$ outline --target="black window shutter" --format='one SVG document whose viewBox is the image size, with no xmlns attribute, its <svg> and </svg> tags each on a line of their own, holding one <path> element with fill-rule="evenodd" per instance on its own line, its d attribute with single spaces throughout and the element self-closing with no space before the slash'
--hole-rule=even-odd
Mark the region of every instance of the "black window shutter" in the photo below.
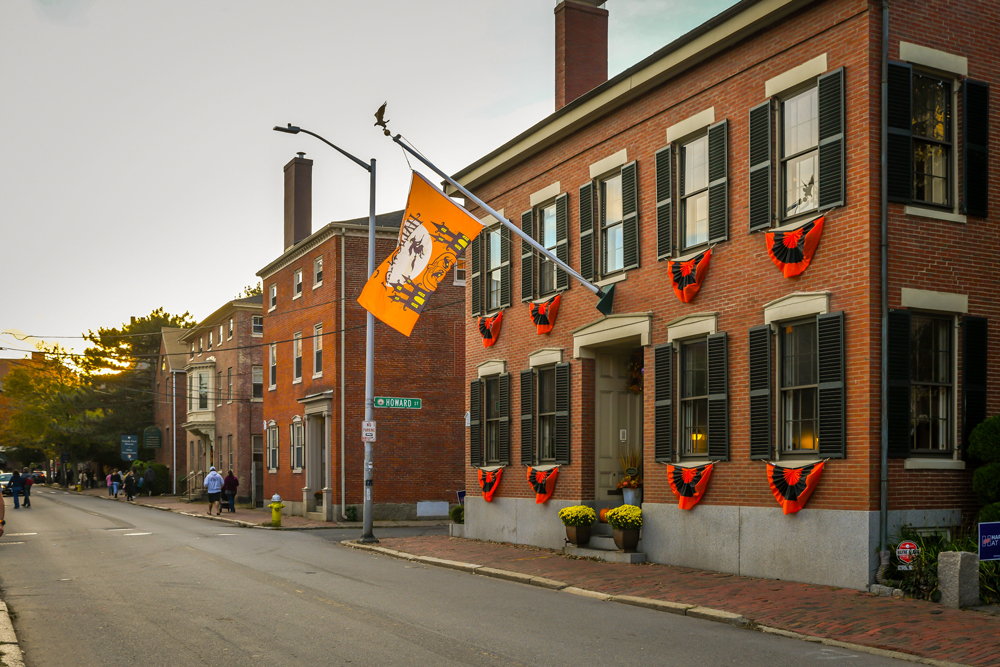
<svg viewBox="0 0 1000 667">
<path fill-rule="evenodd" d="M 486 233 L 485 231 L 474 237 L 469 251 L 471 255 L 471 314 L 474 318 L 482 314 L 481 266 L 481 237 Z"/>
<path fill-rule="evenodd" d="M 510 461 L 510 373 L 504 373 L 499 376 L 500 407 L 499 412 L 499 465 L 509 465 Z"/>
<path fill-rule="evenodd" d="M 593 199 L 594 189 L 593 182 L 589 181 L 579 189 L 579 214 L 580 236 L 580 275 L 588 281 L 594 280 L 594 204 Z"/>
<path fill-rule="evenodd" d="M 962 450 L 966 450 L 969 444 L 969 437 L 973 429 L 986 418 L 988 322 L 987 318 L 964 316 L 962 320 Z"/>
<path fill-rule="evenodd" d="M 818 361 L 818 385 L 819 441 L 818 445 L 820 457 L 828 458 L 844 458 L 846 454 L 846 392 L 844 353 L 844 312 L 817 315 Z"/>
<path fill-rule="evenodd" d="M 533 418 L 534 410 L 534 369 L 530 369 L 520 372 L 520 408 L 521 412 L 520 433 L 520 465 L 531 466 L 534 462 L 534 422 Z"/>
<path fill-rule="evenodd" d="M 568 265 L 569 261 L 568 228 L 568 214 L 569 194 L 563 193 L 556 198 L 556 241 L 555 254 L 562 261 Z M 557 267 L 556 272 L 556 288 L 560 290 L 568 289 L 571 285 L 568 273 Z"/>
<path fill-rule="evenodd" d="M 470 382 L 470 466 L 475 467 L 482 465 L 482 433 L 480 416 L 481 406 L 481 396 L 482 382 L 479 378 Z"/>
<path fill-rule="evenodd" d="M 727 333 L 718 333 L 707 336 L 708 354 L 708 458 L 715 460 L 728 460 L 729 450 L 728 398 L 727 392 L 728 382 Z"/>
<path fill-rule="evenodd" d="M 963 98 L 963 118 L 962 122 L 963 142 L 963 210 L 965 214 L 985 218 L 988 214 L 989 166 L 988 144 L 989 126 L 989 85 L 983 82 L 967 79 L 962 82 Z"/>
<path fill-rule="evenodd" d="M 533 277 L 534 259 L 534 251 L 532 247 L 522 239 L 521 244 L 521 301 L 530 301 L 534 296 L 534 281 Z M 534 238 L 533 227 L 533 211 L 529 210 L 521 214 L 521 221 L 522 230 L 529 236 Z"/>
<path fill-rule="evenodd" d="M 625 270 L 639 268 L 639 232 L 637 178 L 637 162 L 633 161 L 622 167 L 623 227 L 623 262 Z"/>
<path fill-rule="evenodd" d="M 669 145 L 655 153 L 656 185 L 657 259 L 661 260 L 671 257 L 673 250 L 673 204 L 672 200 L 673 186 L 673 148 Z"/>
<path fill-rule="evenodd" d="M 887 91 L 888 95 L 887 112 L 887 197 L 889 201 L 909 203 L 912 197 L 912 183 L 913 179 L 912 158 L 911 65 L 903 63 L 889 62 L 888 66 Z"/>
<path fill-rule="evenodd" d="M 749 118 L 749 231 L 754 231 L 770 227 L 773 213 L 772 194 L 772 112 L 770 99 L 750 109 Z"/>
<path fill-rule="evenodd" d="M 728 121 L 724 120 L 709 127 L 708 132 L 708 222 L 709 244 L 726 240 L 728 236 L 729 210 L 728 203 Z"/>
<path fill-rule="evenodd" d="M 505 226 L 501 225 L 500 230 L 501 258 L 501 264 L 500 269 L 501 273 L 500 284 L 500 308 L 506 308 L 511 306 L 511 277 L 510 266 L 511 244 L 511 231 Z"/>
<path fill-rule="evenodd" d="M 909 311 L 890 309 L 888 316 L 887 355 L 887 399 L 886 408 L 888 425 L 888 456 L 896 458 L 907 457 L 910 447 L 910 372 L 911 320 Z"/>
<path fill-rule="evenodd" d="M 560 363 L 555 366 L 555 460 L 556 464 L 565 465 L 570 463 L 570 363 Z"/>
<path fill-rule="evenodd" d="M 654 346 L 655 417 L 654 453 L 656 462 L 669 462 L 673 460 L 674 439 L 673 416 L 673 347 L 671 343 Z"/>
<path fill-rule="evenodd" d="M 844 109 L 845 87 L 845 68 L 841 68 L 818 77 L 819 145 L 818 150 L 819 172 L 818 197 L 820 210 L 844 205 L 846 196 L 845 173 L 845 116 Z"/>
<path fill-rule="evenodd" d="M 773 429 L 773 415 L 771 381 L 772 375 L 771 356 L 771 333 L 769 324 L 749 329 L 749 377 L 750 459 L 770 459 L 772 455 Z"/>
</svg>

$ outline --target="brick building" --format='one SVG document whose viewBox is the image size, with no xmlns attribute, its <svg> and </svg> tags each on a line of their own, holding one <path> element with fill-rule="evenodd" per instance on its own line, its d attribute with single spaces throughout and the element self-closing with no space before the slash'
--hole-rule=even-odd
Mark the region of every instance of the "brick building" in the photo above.
<svg viewBox="0 0 1000 667">
<path fill-rule="evenodd" d="M 187 330 L 179 328 L 165 327 L 161 329 L 161 341 L 158 360 L 154 378 L 154 389 L 155 393 L 153 423 L 161 433 L 161 447 L 154 452 L 154 461 L 169 467 L 171 493 L 177 489 L 176 483 L 187 474 L 187 434 L 182 425 L 187 419 L 187 383 L 185 367 L 188 360 L 187 348 L 179 339 Z"/>
<path fill-rule="evenodd" d="M 454 177 L 605 289 L 615 287 L 614 313 L 601 318 L 593 295 L 497 226 L 473 246 L 467 295 L 466 370 L 471 418 L 466 455 L 466 536 L 561 548 L 564 535 L 557 509 L 581 502 L 598 507 L 620 504 L 618 450 L 641 448 L 644 483 L 642 549 L 652 561 L 734 573 L 863 588 L 874 574 L 881 537 L 881 212 L 882 6 L 871 0 L 744 0 L 610 80 L 574 48 L 606 53 L 607 11 L 586 0 L 568 0 L 557 5 L 556 112 Z M 1000 408 L 996 363 L 998 292 L 991 275 L 997 247 L 997 160 L 989 151 L 990 85 L 997 84 L 1000 17 L 986 1 L 893 0 L 888 12 L 888 213 L 887 534 L 897 534 L 901 525 L 944 531 L 969 522 L 977 509 L 962 451 L 971 427 Z M 829 459 L 805 510 L 785 516 L 769 490 L 765 461 L 800 468 Z M 769 232 L 789 239 L 774 252 L 781 256 L 822 219 L 822 236 L 810 266 L 787 279 L 768 254 Z M 715 462 L 706 493 L 693 510 L 680 510 L 667 480 L 667 466 L 692 467 Z M 710 262 L 699 292 L 686 304 L 672 292 L 670 261 L 682 282 L 710 248 Z M 524 466 L 560 467 L 550 502 L 537 505 Z M 553 330 L 540 336 L 527 311 L 559 293 L 562 300 Z M 477 468 L 508 467 L 491 504 L 478 495 Z M 474 318 L 505 310 L 497 344 L 484 349 Z"/>
<path fill-rule="evenodd" d="M 187 402 L 183 427 L 186 431 L 187 490 L 190 497 L 199 497 L 204 494 L 203 481 L 212 465 L 224 476 L 230 468 L 240 481 L 236 502 L 262 505 L 261 472 L 263 444 L 262 413 L 263 404 L 262 327 L 262 295 L 258 295 L 230 301 L 180 336 L 178 341 L 186 350 Z"/>
<path fill-rule="evenodd" d="M 313 233 L 311 218 L 311 161 L 299 155 L 285 166 L 284 252 L 258 272 L 265 296 L 264 349 L 266 387 L 264 391 L 265 449 L 265 495 L 280 494 L 288 512 L 333 521 L 343 516 L 346 506 L 363 504 L 363 447 L 360 430 L 364 414 L 364 385 L 366 312 L 356 301 L 367 279 L 368 218 L 332 222 Z M 456 501 L 456 492 L 464 487 L 462 460 L 464 417 L 464 274 L 456 270 L 453 278 L 442 282 L 409 338 L 375 320 L 375 394 L 422 399 L 422 410 L 377 409 L 378 440 L 374 445 L 374 518 L 411 518 L 419 515 L 421 501 Z M 385 258 L 396 246 L 402 211 L 376 216 L 376 258 Z"/>
</svg>

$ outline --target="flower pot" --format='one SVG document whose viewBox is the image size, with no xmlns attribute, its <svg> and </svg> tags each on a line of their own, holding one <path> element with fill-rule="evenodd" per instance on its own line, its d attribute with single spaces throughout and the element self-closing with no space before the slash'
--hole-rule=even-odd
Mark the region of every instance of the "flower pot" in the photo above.
<svg viewBox="0 0 1000 667">
<path fill-rule="evenodd" d="M 571 543 L 579 547 L 583 547 L 590 543 L 589 542 L 591 537 L 591 526 L 565 526 L 567 539 Z"/>
<path fill-rule="evenodd" d="M 621 529 L 615 528 L 613 531 L 613 538 L 616 545 L 622 552 L 629 553 L 635 552 L 639 541 L 639 529 Z"/>
<path fill-rule="evenodd" d="M 627 505 L 640 506 L 641 502 L 642 488 L 623 488 L 622 490 L 624 502 Z"/>
</svg>

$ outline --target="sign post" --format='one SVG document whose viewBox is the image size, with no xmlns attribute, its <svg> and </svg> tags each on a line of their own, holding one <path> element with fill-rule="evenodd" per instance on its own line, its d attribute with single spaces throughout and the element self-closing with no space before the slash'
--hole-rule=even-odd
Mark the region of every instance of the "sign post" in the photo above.
<svg viewBox="0 0 1000 667">
<path fill-rule="evenodd" d="M 121 458 L 129 462 L 137 460 L 138 450 L 138 435 L 121 435 Z"/>
</svg>

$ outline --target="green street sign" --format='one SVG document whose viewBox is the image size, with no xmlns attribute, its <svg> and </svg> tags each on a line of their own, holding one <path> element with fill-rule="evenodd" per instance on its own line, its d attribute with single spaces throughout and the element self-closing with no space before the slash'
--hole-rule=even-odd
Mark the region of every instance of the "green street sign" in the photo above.
<svg viewBox="0 0 1000 667">
<path fill-rule="evenodd" d="M 417 398 L 384 397 L 378 396 L 374 398 L 374 408 L 389 408 L 412 409 L 422 409 L 422 399 Z"/>
</svg>

